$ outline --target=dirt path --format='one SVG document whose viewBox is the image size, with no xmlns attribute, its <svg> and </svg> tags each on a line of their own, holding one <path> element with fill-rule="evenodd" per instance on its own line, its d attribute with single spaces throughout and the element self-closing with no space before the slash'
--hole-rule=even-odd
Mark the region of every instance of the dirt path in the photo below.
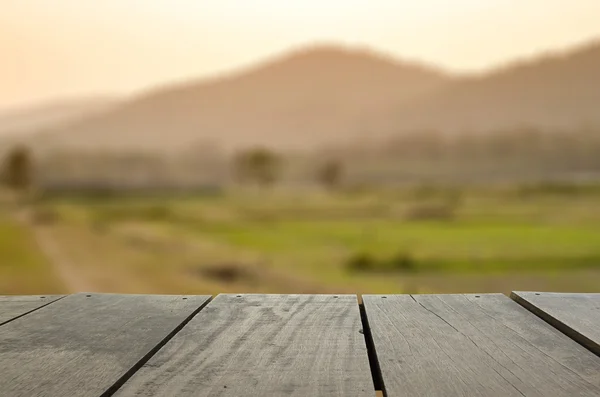
<svg viewBox="0 0 600 397">
<path fill-rule="evenodd" d="M 34 225 L 30 227 L 35 237 L 37 243 L 40 249 L 54 267 L 54 270 L 70 293 L 81 292 L 96 292 L 92 284 L 78 273 L 77 265 L 64 255 L 59 246 L 54 239 L 51 231 L 47 228 Z"/>
<path fill-rule="evenodd" d="M 17 220 L 31 231 L 38 246 L 42 254 L 46 256 L 54 271 L 65 287 L 68 293 L 85 292 L 94 292 L 95 290 L 92 284 L 78 273 L 78 267 L 66 256 L 62 252 L 52 235 L 52 227 L 37 225 L 31 221 L 31 216 L 29 212 L 21 211 L 15 215 Z"/>
</svg>

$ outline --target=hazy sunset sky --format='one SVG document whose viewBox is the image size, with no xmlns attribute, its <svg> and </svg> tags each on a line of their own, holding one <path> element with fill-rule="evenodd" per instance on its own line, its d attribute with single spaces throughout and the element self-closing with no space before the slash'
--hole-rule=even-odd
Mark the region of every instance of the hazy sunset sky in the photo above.
<svg viewBox="0 0 600 397">
<path fill-rule="evenodd" d="M 600 0 L 242 0 L 0 0 L 0 109 L 55 98 L 98 93 L 128 93 L 162 83 L 212 75 L 241 67 L 282 51 L 309 43 L 322 42 L 369 46 L 396 56 L 440 65 L 454 71 L 481 70 L 518 57 L 526 57 L 542 51 L 557 50 L 600 37 Z"/>
</svg>

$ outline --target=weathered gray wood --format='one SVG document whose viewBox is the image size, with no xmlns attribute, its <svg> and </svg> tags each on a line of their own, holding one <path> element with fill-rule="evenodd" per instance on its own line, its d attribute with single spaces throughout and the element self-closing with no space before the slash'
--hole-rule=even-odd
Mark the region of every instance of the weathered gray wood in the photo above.
<svg viewBox="0 0 600 397">
<path fill-rule="evenodd" d="M 356 295 L 350 295 L 229 295 L 219 295 L 133 376 L 115 395 L 120 396 L 214 396 L 375 396 Z"/>
<path fill-rule="evenodd" d="M 513 292 L 511 298 L 533 313 L 537 315 L 596 354 L 600 356 L 600 293 L 576 294 L 559 293 Z"/>
<path fill-rule="evenodd" d="M 364 296 L 363 301 L 387 396 L 488 396 L 547 397 L 600 396 L 600 358 L 503 295 L 412 295 Z"/>
<path fill-rule="evenodd" d="M 43 296 L 0 296 L 0 326 L 13 320 L 36 310 L 63 297 L 62 295 L 50 295 L 46 296 L 42 295 Z"/>
<path fill-rule="evenodd" d="M 117 386 L 137 367 L 143 363 L 173 332 L 208 301 L 208 296 L 167 296 L 145 295 L 78 294 L 68 296 L 36 311 L 6 324 L 0 328 L 0 395 L 14 397 L 47 396 L 51 397 L 76 396 L 99 396 Z"/>
</svg>

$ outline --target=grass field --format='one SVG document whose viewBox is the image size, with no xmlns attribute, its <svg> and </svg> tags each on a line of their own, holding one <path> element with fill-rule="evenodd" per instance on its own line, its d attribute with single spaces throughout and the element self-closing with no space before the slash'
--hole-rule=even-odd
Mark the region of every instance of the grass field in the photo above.
<svg viewBox="0 0 600 397">
<path fill-rule="evenodd" d="M 0 214 L 0 294 L 49 294 L 63 292 L 65 288 L 61 281 L 54 273 L 53 269 L 47 258 L 39 250 L 31 231 L 27 226 L 4 214 Z"/>
<path fill-rule="evenodd" d="M 43 232 L 60 254 L 62 269 L 76 275 L 65 288 L 100 291 L 166 293 L 268 292 L 353 292 L 360 293 L 403 292 L 506 292 L 513 290 L 600 291 L 600 190 L 596 188 L 578 189 L 547 188 L 504 188 L 457 191 L 429 189 L 411 189 L 331 194 L 276 192 L 233 193 L 218 197 L 140 198 L 68 198 L 45 200 L 34 206 L 30 227 Z M 0 293 L 31 291 L 47 292 L 37 273 L 25 270 L 36 257 L 36 267 L 49 268 L 36 250 L 24 245 L 11 251 L 26 257 L 23 266 L 9 274 L 5 271 Z M 24 235 L 12 236 L 26 245 Z M 24 278 L 18 274 L 29 273 L 32 277 Z"/>
</svg>

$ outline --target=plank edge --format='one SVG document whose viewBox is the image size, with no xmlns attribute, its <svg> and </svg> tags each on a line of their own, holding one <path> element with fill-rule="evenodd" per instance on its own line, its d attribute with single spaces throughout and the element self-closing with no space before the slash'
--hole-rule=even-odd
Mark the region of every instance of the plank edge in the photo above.
<svg viewBox="0 0 600 397">
<path fill-rule="evenodd" d="M 25 316 L 43 308 L 64 298 L 69 295 L 60 295 L 56 296 L 55 294 L 54 299 L 53 299 L 49 301 L 42 305 L 35 308 L 3 322 L 0 322 L 0 326 L 4 325 L 21 318 Z"/>
<path fill-rule="evenodd" d="M 104 392 L 99 397 L 108 397 L 113 395 L 140 369 L 174 337 L 203 309 L 214 299 L 214 296 L 206 295 L 205 301 L 198 307 L 155 346 L 137 362 L 126 372 L 111 386 Z"/>
<path fill-rule="evenodd" d="M 357 295 L 358 306 L 361 319 L 369 363 L 374 387 L 376 392 L 380 392 L 384 396 L 388 396 L 385 387 L 384 379 L 379 360 L 368 317 L 366 303 L 363 297 L 368 295 Z"/>
<path fill-rule="evenodd" d="M 531 302 L 525 297 L 519 294 L 531 293 L 535 293 L 533 292 L 512 291 L 510 295 L 511 299 L 544 321 L 593 353 L 600 357 L 600 344 L 587 337 L 550 314 L 544 311 Z"/>
</svg>

